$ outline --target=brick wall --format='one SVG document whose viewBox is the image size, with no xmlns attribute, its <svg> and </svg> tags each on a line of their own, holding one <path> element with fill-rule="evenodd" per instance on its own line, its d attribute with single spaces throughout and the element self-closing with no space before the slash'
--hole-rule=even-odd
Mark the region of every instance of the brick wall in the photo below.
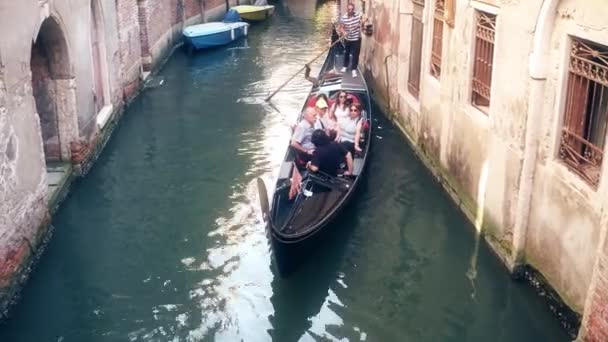
<svg viewBox="0 0 608 342">
<path fill-rule="evenodd" d="M 148 34 L 147 37 L 149 46 L 151 47 L 173 26 L 176 16 L 177 4 L 177 0 L 146 0 L 147 5 L 148 21 L 146 24 Z"/>
<path fill-rule="evenodd" d="M 142 57 L 149 56 L 150 54 L 149 46 L 148 23 L 149 14 L 147 1 L 138 1 L 138 19 L 140 34 L 140 39 L 141 53 Z"/>
<path fill-rule="evenodd" d="M 188 19 L 201 14 L 201 1 L 199 0 L 183 0 L 185 18 Z"/>
<path fill-rule="evenodd" d="M 588 316 L 586 324 L 584 328 L 584 341 L 589 342 L 604 342 L 608 341 L 608 250 L 608 243 L 602 254 L 600 257 L 598 268 L 596 270 L 596 277 L 590 305 L 588 312 Z"/>
<path fill-rule="evenodd" d="M 137 91 L 139 84 L 138 80 L 139 78 L 141 63 L 141 51 L 138 6 L 136 0 L 116 0 L 117 12 L 117 20 L 119 36 L 120 65 L 121 69 L 120 73 L 123 86 L 123 97 L 127 99 L 131 98 Z"/>
<path fill-rule="evenodd" d="M 170 0 L 172 18 L 173 18 L 172 24 L 175 25 L 182 22 L 184 18 L 184 5 L 183 0 Z"/>
<path fill-rule="evenodd" d="M 215 9 L 216 7 L 223 6 L 225 7 L 226 0 L 204 0 L 206 10 Z"/>
</svg>

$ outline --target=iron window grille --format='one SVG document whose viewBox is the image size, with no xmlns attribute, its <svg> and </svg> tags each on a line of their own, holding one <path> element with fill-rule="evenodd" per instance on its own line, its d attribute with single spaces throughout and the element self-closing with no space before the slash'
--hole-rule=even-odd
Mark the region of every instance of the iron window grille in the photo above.
<svg viewBox="0 0 608 342">
<path fill-rule="evenodd" d="M 608 48 L 582 39 L 574 38 L 571 46 L 565 110 L 559 149 L 559 158 L 573 171 L 579 175 L 592 186 L 597 187 L 599 181 L 607 128 L 608 106 Z"/>
<path fill-rule="evenodd" d="M 474 62 L 472 84 L 472 104 L 486 113 L 490 104 L 491 96 L 491 91 L 494 47 L 496 28 L 496 15 L 491 14 L 480 11 L 477 11 L 477 15 L 475 31 L 475 41 Z"/>
</svg>

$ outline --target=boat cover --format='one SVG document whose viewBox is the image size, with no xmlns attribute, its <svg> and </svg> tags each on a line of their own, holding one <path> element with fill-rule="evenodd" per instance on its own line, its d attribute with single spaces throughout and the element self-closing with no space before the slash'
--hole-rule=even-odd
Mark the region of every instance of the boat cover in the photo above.
<svg viewBox="0 0 608 342">
<path fill-rule="evenodd" d="M 230 9 L 226 14 L 223 21 L 225 23 L 229 23 L 240 22 L 241 20 L 241 18 L 239 12 L 234 9 Z"/>
<path fill-rule="evenodd" d="M 215 22 L 211 22 L 213 23 L 208 23 L 195 25 L 186 27 L 183 31 L 183 34 L 187 37 L 194 37 L 208 35 L 228 31 L 241 27 L 249 25 L 243 22 L 229 23 Z"/>
</svg>

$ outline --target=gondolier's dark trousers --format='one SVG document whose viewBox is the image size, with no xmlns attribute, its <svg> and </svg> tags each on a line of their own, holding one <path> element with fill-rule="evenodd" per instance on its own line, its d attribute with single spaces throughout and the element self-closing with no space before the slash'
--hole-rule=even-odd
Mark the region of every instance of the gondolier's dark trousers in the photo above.
<svg viewBox="0 0 608 342">
<path fill-rule="evenodd" d="M 357 39 L 359 40 L 353 41 L 345 40 L 345 50 L 344 63 L 344 67 L 349 68 L 349 58 L 352 53 L 352 70 L 356 70 L 358 66 L 360 50 L 361 48 L 361 39 Z"/>
</svg>

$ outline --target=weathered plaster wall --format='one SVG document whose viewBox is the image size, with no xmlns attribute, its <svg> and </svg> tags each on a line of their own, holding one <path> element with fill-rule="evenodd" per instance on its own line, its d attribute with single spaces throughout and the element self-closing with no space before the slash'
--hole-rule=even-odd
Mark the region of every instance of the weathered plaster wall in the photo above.
<svg viewBox="0 0 608 342">
<path fill-rule="evenodd" d="M 553 283 L 558 284 L 566 301 L 578 311 L 582 312 L 591 278 L 600 240 L 600 218 L 608 203 L 606 197 L 606 167 L 603 168 L 603 175 L 598 190 L 591 187 L 558 160 L 558 151 L 566 88 L 567 64 L 570 48 L 570 35 L 588 39 L 608 47 L 608 26 L 605 21 L 608 11 L 607 6 L 594 6 L 595 1 L 589 0 L 585 1 L 561 0 L 559 4 L 552 34 L 548 63 L 548 75 L 544 102 L 538 165 L 536 169 L 535 181 L 526 251 L 526 258 L 536 264 L 542 265 L 542 273 Z"/>
<path fill-rule="evenodd" d="M 46 178 L 42 145 L 40 121 L 35 111 L 35 104 L 31 96 L 32 90 L 29 67 L 29 59 L 33 34 L 37 25 L 38 16 L 32 18 L 27 13 L 37 13 L 37 3 L 32 2 L 28 4 L 13 2 L 4 4 L 11 12 L 0 11 L 0 29 L 7 33 L 10 27 L 28 28 L 23 33 L 23 41 L 19 41 L 20 37 L 5 34 L 0 41 L 0 245 L 0 315 L 15 291 L 22 265 L 31 257 L 30 242 L 35 243 L 46 214 Z M 29 29 L 23 22 L 29 21 Z M 21 57 L 12 53 L 21 53 Z"/>
<path fill-rule="evenodd" d="M 598 189 L 593 189 L 556 159 L 562 117 L 570 34 L 608 46 L 608 26 L 605 22 L 608 8 L 590 0 L 476 1 L 455 0 L 455 21 L 453 29 L 444 24 L 442 70 L 440 80 L 430 75 L 430 57 L 432 37 L 433 1 L 428 1 L 423 15 L 424 31 L 420 92 L 419 99 L 410 94 L 407 87 L 413 6 L 411 0 L 389 1 L 373 1 L 368 13 L 374 26 L 373 37 L 364 37 L 363 62 L 372 88 L 411 141 L 422 158 L 475 225 L 484 232 L 493 248 L 509 267 L 514 266 L 513 254 L 523 254 L 523 262 L 531 264 L 543 274 L 571 308 L 585 314 L 583 329 L 591 341 L 605 341 L 608 333 L 608 274 L 608 255 L 602 247 L 606 240 L 608 219 L 604 207 L 608 204 L 606 166 Z M 471 105 L 471 81 L 474 46 L 474 19 L 475 9 L 498 14 L 494 56 L 491 105 L 485 114 Z M 542 20 L 551 20 L 551 13 L 541 13 L 541 5 L 550 9 L 558 1 L 556 23 L 551 23 L 549 51 L 534 51 L 548 68 L 547 80 L 538 80 L 529 65 L 535 31 Z M 536 150 L 530 150 L 535 136 L 527 137 L 529 123 L 531 84 L 540 82 L 544 96 L 536 120 L 540 120 L 538 160 L 534 162 L 531 184 L 521 181 L 524 159 L 536 154 Z M 517 220 L 522 224 L 517 231 L 524 234 L 523 245 L 514 245 L 514 231 Z M 524 200 L 526 185 L 530 191 L 530 201 Z"/>
<path fill-rule="evenodd" d="M 373 75 L 378 92 L 391 100 L 391 109 L 398 113 L 396 118 L 409 133 L 411 138 L 443 174 L 461 198 L 473 217 L 480 222 L 501 256 L 507 259 L 515 215 L 514 211 L 520 172 L 527 108 L 527 57 L 540 1 L 529 1 L 525 3 L 505 3 L 498 8 L 464 1 L 456 1 L 456 19 L 454 29 L 444 25 L 442 74 L 440 81 L 430 74 L 430 50 L 432 35 L 432 5 L 426 5 L 423 18 L 424 28 L 422 67 L 419 100 L 410 94 L 407 88 L 410 54 L 410 35 L 413 5 L 410 1 L 375 1 L 370 11 L 375 29 L 373 39 L 369 39 L 364 50 L 366 67 Z M 476 9 L 499 12 L 496 39 L 494 65 L 509 65 L 509 68 L 495 68 L 493 76 L 493 91 L 491 105 L 487 114 L 472 106 L 470 102 L 474 21 Z M 477 203 L 482 203 L 484 209 L 478 213 Z M 388 82 L 390 94 L 386 92 Z"/>
<path fill-rule="evenodd" d="M 563 0 L 559 2 L 551 40 L 548 62 L 548 76 L 546 84 L 546 95 L 543 101 L 543 115 L 539 153 L 539 162 L 536 170 L 534 191 L 530 216 L 529 231 L 526 248 L 526 257 L 531 263 L 542 265 L 542 272 L 552 283 L 557 284 L 561 294 L 570 306 L 582 313 L 594 271 L 594 266 L 604 225 L 600 225 L 602 215 L 608 203 L 606 196 L 606 167 L 603 167 L 603 174 L 598 189 L 591 187 L 559 161 L 558 156 L 559 141 L 566 88 L 565 84 L 570 43 L 569 35 L 584 38 L 608 46 L 608 26 L 605 21 L 608 11 L 607 6 L 593 6 L 597 3 L 591 0 L 585 1 Z"/>
</svg>

